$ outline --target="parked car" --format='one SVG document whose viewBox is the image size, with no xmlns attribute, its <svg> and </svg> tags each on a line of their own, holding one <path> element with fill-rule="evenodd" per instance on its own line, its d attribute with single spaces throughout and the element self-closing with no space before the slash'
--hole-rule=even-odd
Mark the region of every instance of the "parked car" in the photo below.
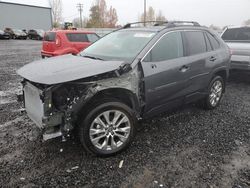
<svg viewBox="0 0 250 188">
<path fill-rule="evenodd" d="M 54 31 L 46 32 L 44 37 L 42 50 L 41 53 L 42 58 L 47 57 L 62 55 L 67 54 L 73 54 L 75 55 L 87 47 L 92 43 L 98 40 L 99 39 L 98 35 L 92 32 L 79 31 L 69 30 L 57 30 L 59 31 Z"/>
<path fill-rule="evenodd" d="M 10 35 L 9 34 L 4 32 L 5 31 L 0 30 L 0 39 L 10 39 Z"/>
<path fill-rule="evenodd" d="M 6 28 L 5 27 L 4 32 L 9 34 L 12 39 L 14 34 L 14 33 L 12 29 L 10 28 Z"/>
<path fill-rule="evenodd" d="M 76 56 L 70 54 L 44 60 L 40 60 L 26 65 L 17 71 L 24 79 L 22 83 L 26 110 L 28 115 L 42 130 L 44 140 L 64 135 L 68 135 L 70 131 L 75 130 L 82 144 L 87 151 L 100 156 L 107 156 L 115 154 L 127 148 L 131 142 L 135 133 L 138 119 L 148 118 L 184 104 L 198 101 L 207 109 L 213 109 L 218 106 L 225 91 L 226 81 L 229 74 L 230 50 L 220 37 L 207 28 L 201 26 L 195 22 L 161 22 L 155 27 L 132 27 L 134 24 L 128 24 L 121 29 L 105 36 L 93 44 Z M 54 40 L 55 36 L 50 33 L 47 37 Z"/>
<path fill-rule="evenodd" d="M 22 29 L 22 31 L 26 34 L 28 34 L 26 29 Z"/>
<path fill-rule="evenodd" d="M 21 30 L 17 29 L 5 28 L 4 32 L 8 33 L 11 37 L 13 39 L 22 39 L 26 40 L 27 38 L 27 34 L 25 33 Z"/>
<path fill-rule="evenodd" d="M 248 26 L 241 27 L 235 26 L 237 27 L 227 27 L 223 32 L 221 36 L 222 38 L 227 44 L 230 47 L 232 55 L 231 60 L 231 69 L 240 70 L 250 70 L 250 27 Z"/>
<path fill-rule="evenodd" d="M 28 35 L 27 33 L 29 39 L 43 40 L 43 39 L 45 32 L 44 30 L 38 29 L 36 30 L 32 29 L 28 31 Z"/>
</svg>

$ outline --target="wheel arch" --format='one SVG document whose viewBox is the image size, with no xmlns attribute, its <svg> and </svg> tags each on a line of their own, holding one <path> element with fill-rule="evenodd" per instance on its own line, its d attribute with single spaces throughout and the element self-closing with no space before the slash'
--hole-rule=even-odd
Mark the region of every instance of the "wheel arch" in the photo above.
<svg viewBox="0 0 250 188">
<path fill-rule="evenodd" d="M 138 98 L 136 94 L 129 90 L 124 88 L 110 88 L 108 89 L 104 89 L 99 91 L 94 95 L 81 107 L 83 108 L 87 108 L 85 107 L 91 106 L 98 101 L 105 99 L 114 98 L 130 107 L 136 114 L 138 117 L 140 114 L 140 106 Z"/>
<path fill-rule="evenodd" d="M 68 48 L 60 50 L 57 51 L 59 55 L 60 54 L 78 54 L 78 51 L 74 48 Z"/>
<path fill-rule="evenodd" d="M 211 81 L 215 76 L 219 76 L 222 77 L 222 78 L 224 82 L 225 87 L 226 85 L 226 84 L 228 77 L 228 73 L 226 69 L 221 69 L 216 71 L 215 71 L 213 75 Z M 225 88 L 224 86 L 223 92 L 225 92 Z"/>
</svg>

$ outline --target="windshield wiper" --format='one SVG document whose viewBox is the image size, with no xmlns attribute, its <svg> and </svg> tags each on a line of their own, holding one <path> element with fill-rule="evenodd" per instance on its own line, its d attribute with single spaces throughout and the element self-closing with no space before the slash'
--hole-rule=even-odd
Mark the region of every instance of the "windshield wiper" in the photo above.
<svg viewBox="0 0 250 188">
<path fill-rule="evenodd" d="M 104 59 L 92 56 L 86 55 L 82 55 L 84 56 L 80 55 L 83 57 L 97 60 L 101 60 L 104 61 Z"/>
</svg>

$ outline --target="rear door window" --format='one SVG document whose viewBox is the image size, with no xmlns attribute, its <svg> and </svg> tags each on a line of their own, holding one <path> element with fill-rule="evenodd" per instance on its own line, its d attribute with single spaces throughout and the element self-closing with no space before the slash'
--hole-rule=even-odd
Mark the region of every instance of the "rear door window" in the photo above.
<svg viewBox="0 0 250 188">
<path fill-rule="evenodd" d="M 89 42 L 89 41 L 86 34 L 82 33 L 67 33 L 66 35 L 69 41 L 72 42 Z"/>
<path fill-rule="evenodd" d="M 218 39 L 214 39 L 216 38 L 209 33 L 205 34 L 208 36 L 209 40 L 210 41 L 213 48 L 215 50 L 220 48 L 220 43 L 216 40 Z"/>
<path fill-rule="evenodd" d="M 87 34 L 88 40 L 88 41 L 92 43 L 96 42 L 99 38 L 96 34 Z"/>
<path fill-rule="evenodd" d="M 44 36 L 44 41 L 54 42 L 56 37 L 56 33 L 54 32 L 46 32 Z"/>
<path fill-rule="evenodd" d="M 250 41 L 250 28 L 248 27 L 244 27 L 240 28 L 234 28 L 228 29 L 223 33 L 222 38 L 223 40 L 228 41 Z"/>
<path fill-rule="evenodd" d="M 202 31 L 186 31 L 185 34 L 185 44 L 188 55 L 194 55 L 204 53 L 207 51 L 207 48 L 204 35 Z"/>
<path fill-rule="evenodd" d="M 180 32 L 174 32 L 166 34 L 161 40 L 160 38 L 160 40 L 149 53 L 144 60 L 146 62 L 157 62 L 169 60 L 174 59 L 181 57 L 183 57 L 183 48 L 182 37 Z"/>
</svg>

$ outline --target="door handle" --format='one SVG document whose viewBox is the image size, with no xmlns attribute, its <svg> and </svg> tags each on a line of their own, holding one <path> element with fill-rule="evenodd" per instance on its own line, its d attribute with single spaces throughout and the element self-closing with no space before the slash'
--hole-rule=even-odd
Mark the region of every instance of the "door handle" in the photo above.
<svg viewBox="0 0 250 188">
<path fill-rule="evenodd" d="M 215 62 L 217 58 L 213 56 L 211 58 L 210 56 L 210 61 L 214 62 L 214 60 Z"/>
<path fill-rule="evenodd" d="M 189 70 L 191 68 L 189 66 L 185 65 L 184 65 L 179 69 L 181 73 L 182 71 L 183 73 Z"/>
<path fill-rule="evenodd" d="M 151 68 L 153 69 L 158 67 L 157 66 L 156 64 L 151 64 Z"/>
</svg>

